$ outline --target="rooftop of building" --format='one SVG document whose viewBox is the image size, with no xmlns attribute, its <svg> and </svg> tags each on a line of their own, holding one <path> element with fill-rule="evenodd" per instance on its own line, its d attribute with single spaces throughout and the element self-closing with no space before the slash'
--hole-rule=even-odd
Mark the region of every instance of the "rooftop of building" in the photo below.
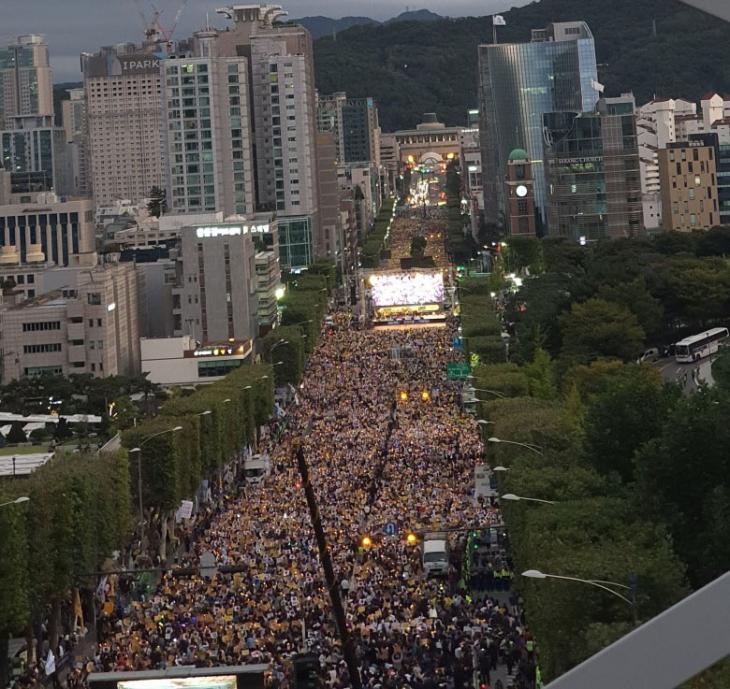
<svg viewBox="0 0 730 689">
<path fill-rule="evenodd" d="M 32 307 L 60 307 L 64 306 L 69 302 L 70 298 L 64 294 L 65 290 L 54 290 L 54 291 L 32 297 L 21 301 L 11 306 L 11 310 L 20 310 Z"/>
</svg>

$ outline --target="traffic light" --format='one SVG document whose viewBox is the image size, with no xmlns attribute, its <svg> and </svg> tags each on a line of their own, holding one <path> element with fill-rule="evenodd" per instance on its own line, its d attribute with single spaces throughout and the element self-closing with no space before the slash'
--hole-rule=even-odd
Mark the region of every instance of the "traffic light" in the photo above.
<svg viewBox="0 0 730 689">
<path fill-rule="evenodd" d="M 293 659 L 294 679 L 293 685 L 294 689 L 319 689 L 321 685 L 319 674 L 320 670 L 320 665 L 318 657 L 312 654 L 299 654 Z"/>
</svg>

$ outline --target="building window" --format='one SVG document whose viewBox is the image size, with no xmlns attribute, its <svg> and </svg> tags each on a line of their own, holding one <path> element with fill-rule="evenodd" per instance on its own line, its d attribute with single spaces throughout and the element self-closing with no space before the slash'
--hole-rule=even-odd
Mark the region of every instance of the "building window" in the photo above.
<svg viewBox="0 0 730 689">
<path fill-rule="evenodd" d="M 61 325 L 60 321 L 51 321 L 49 322 L 39 322 L 23 323 L 22 328 L 23 332 L 45 331 L 48 330 L 61 330 Z"/>
<path fill-rule="evenodd" d="M 243 359 L 228 359 L 224 360 L 202 361 L 198 362 L 198 376 L 202 378 L 209 377 L 221 377 L 226 375 L 235 369 L 240 367 L 243 363 Z"/>
<path fill-rule="evenodd" d="M 45 344 L 24 345 L 23 350 L 24 354 L 32 354 L 56 352 L 62 352 L 62 343 L 47 343 Z"/>
</svg>

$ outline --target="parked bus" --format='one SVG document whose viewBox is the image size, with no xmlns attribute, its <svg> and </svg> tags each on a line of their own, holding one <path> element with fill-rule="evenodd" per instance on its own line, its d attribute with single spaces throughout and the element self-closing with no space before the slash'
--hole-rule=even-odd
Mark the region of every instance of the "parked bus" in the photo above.
<svg viewBox="0 0 730 689">
<path fill-rule="evenodd" d="M 680 341 L 675 344 L 675 358 L 678 363 L 691 363 L 716 353 L 721 343 L 728 338 L 729 333 L 727 328 L 715 328 L 697 335 L 686 338 Z"/>
</svg>

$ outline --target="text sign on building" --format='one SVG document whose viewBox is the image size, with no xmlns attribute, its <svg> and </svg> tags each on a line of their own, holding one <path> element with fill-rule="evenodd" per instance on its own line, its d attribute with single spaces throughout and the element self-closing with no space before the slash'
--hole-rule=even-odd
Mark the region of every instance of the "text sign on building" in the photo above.
<svg viewBox="0 0 730 689">
<path fill-rule="evenodd" d="M 160 60 L 146 56 L 130 56 L 128 57 L 120 58 L 121 68 L 123 74 L 145 73 L 150 73 L 159 72 Z"/>
<path fill-rule="evenodd" d="M 224 226 L 208 226 L 196 228 L 196 234 L 197 238 L 214 238 L 226 236 L 239 236 L 249 234 L 262 234 L 270 231 L 270 225 L 265 223 L 264 224 L 252 225 Z"/>
<path fill-rule="evenodd" d="M 601 162 L 602 158 L 598 156 L 594 156 L 592 157 L 585 157 L 563 158 L 558 159 L 557 163 L 562 165 L 566 165 L 579 164 Z"/>
</svg>

